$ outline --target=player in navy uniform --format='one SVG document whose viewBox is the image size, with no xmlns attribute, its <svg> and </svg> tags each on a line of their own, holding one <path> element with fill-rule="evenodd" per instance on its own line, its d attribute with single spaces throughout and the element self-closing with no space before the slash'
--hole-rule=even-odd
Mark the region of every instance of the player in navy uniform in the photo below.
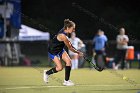
<svg viewBox="0 0 140 93">
<path fill-rule="evenodd" d="M 65 19 L 64 22 L 64 27 L 59 31 L 57 35 L 56 34 L 52 40 L 51 44 L 50 44 L 48 52 L 49 52 L 49 56 L 53 61 L 56 65 L 55 67 L 47 71 L 48 70 L 44 70 L 44 80 L 47 84 L 48 80 L 48 77 L 52 74 L 56 73 L 62 70 L 63 69 L 62 64 L 60 60 L 61 57 L 66 64 L 65 71 L 65 79 L 63 85 L 67 86 L 71 86 L 75 84 L 70 80 L 71 64 L 71 60 L 68 54 L 65 50 L 64 48 L 65 44 L 67 46 L 69 50 L 73 51 L 73 52 L 78 54 L 79 56 L 83 56 L 83 53 L 74 48 L 69 40 L 67 35 L 75 31 L 75 24 L 74 22 L 69 20 L 70 19 Z"/>
</svg>

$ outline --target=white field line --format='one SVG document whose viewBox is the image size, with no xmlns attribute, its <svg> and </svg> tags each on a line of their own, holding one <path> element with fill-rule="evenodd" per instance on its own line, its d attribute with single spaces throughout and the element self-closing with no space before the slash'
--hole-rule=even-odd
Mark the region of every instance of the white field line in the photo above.
<svg viewBox="0 0 140 93">
<path fill-rule="evenodd" d="M 17 87 L 13 87 L 9 88 L 11 87 L 7 88 L 2 88 L 5 90 L 12 90 L 25 89 L 32 89 L 45 88 L 59 88 L 68 87 L 66 86 L 61 86 L 63 85 L 57 86 L 47 86 L 43 85 L 45 86 L 33 86 L 25 87 L 27 86 Z M 75 85 L 75 86 L 88 87 L 93 87 L 91 86 L 95 87 L 99 87 L 97 86 L 104 87 L 110 87 L 123 86 L 132 86 L 130 85 L 125 85 L 119 84 L 121 85 Z M 140 85 L 140 84 L 135 85 L 138 86 Z"/>
</svg>

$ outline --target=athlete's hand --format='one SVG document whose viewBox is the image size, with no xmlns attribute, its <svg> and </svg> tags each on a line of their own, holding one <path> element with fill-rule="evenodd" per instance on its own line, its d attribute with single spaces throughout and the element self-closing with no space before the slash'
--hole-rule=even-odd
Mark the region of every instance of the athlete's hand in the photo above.
<svg viewBox="0 0 140 93">
<path fill-rule="evenodd" d="M 83 56 L 85 55 L 81 52 L 79 52 L 78 54 L 79 56 Z"/>
</svg>

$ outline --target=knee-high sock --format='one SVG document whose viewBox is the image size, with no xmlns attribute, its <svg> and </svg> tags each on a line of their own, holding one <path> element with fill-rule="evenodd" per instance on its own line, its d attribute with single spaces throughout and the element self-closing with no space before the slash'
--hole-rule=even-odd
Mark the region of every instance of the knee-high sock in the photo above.
<svg viewBox="0 0 140 93">
<path fill-rule="evenodd" d="M 70 77 L 71 67 L 72 66 L 66 66 L 65 69 L 65 80 L 68 81 Z"/>
<path fill-rule="evenodd" d="M 53 68 L 51 69 L 45 73 L 49 75 L 51 74 L 59 72 L 55 70 L 57 69 L 55 68 Z"/>
</svg>

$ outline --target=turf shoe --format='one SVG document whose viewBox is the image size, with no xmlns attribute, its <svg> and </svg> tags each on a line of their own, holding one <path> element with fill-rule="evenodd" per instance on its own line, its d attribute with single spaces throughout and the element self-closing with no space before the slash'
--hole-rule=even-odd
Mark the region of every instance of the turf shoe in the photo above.
<svg viewBox="0 0 140 93">
<path fill-rule="evenodd" d="M 44 82 L 46 83 L 50 82 L 48 80 L 49 76 L 50 75 L 46 74 L 47 70 L 44 70 L 43 77 Z"/>
<path fill-rule="evenodd" d="M 66 86 L 74 86 L 74 83 L 70 80 L 66 81 L 65 79 L 63 85 Z"/>
</svg>

